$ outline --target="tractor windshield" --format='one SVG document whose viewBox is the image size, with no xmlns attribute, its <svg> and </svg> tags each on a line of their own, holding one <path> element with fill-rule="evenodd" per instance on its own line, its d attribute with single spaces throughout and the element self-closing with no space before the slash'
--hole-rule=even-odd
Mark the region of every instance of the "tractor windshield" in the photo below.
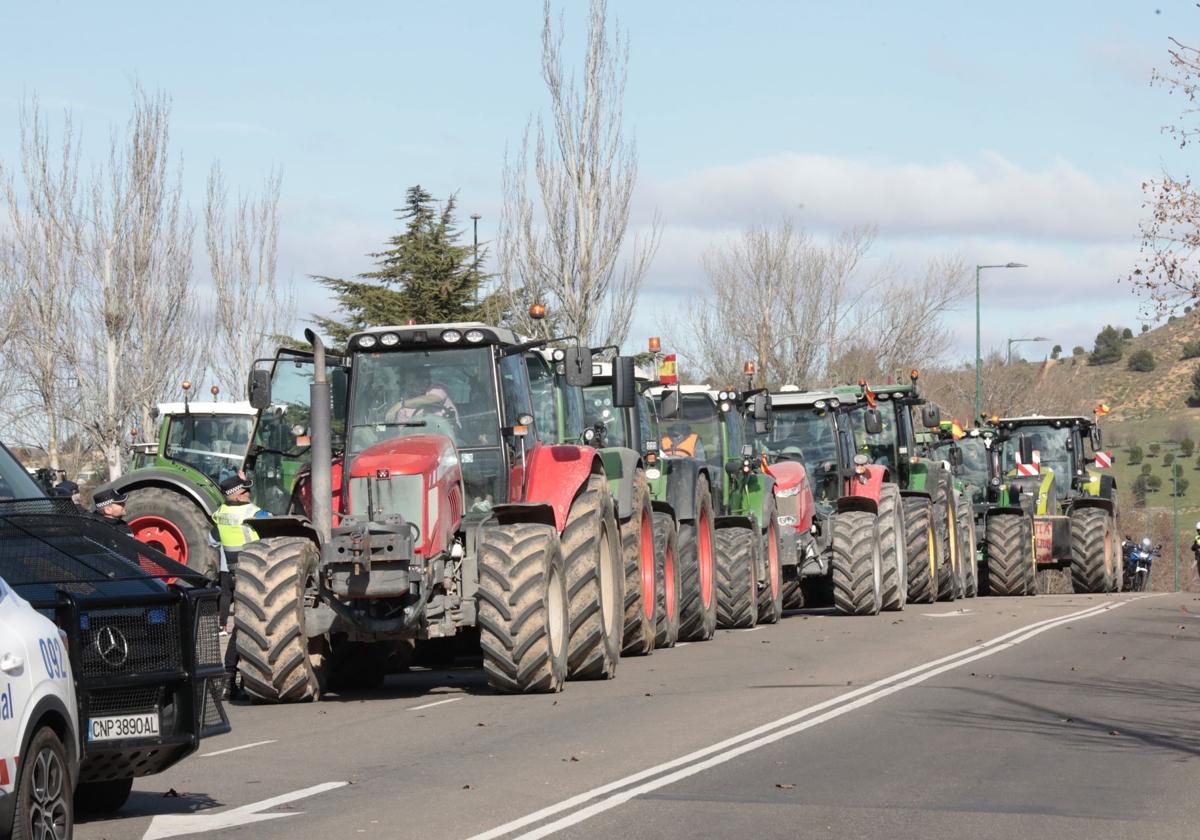
<svg viewBox="0 0 1200 840">
<path fill-rule="evenodd" d="M 810 406 L 787 406 L 775 405 L 774 410 L 773 424 L 764 445 L 769 461 L 788 460 L 803 460 L 818 468 L 829 463 L 838 464 L 836 438 L 832 416 L 827 409 L 820 409 Z"/>
<path fill-rule="evenodd" d="M 1047 424 L 1023 426 L 1015 429 L 1004 444 L 1003 453 L 1003 468 L 1006 474 L 1011 475 L 1016 474 L 1016 465 L 1022 437 L 1029 438 L 1037 460 L 1042 469 L 1049 468 L 1053 470 L 1055 489 L 1061 499 L 1067 496 L 1071 485 L 1072 461 L 1070 448 L 1072 439 L 1072 429 L 1068 427 L 1057 427 Z"/>
<path fill-rule="evenodd" d="M 604 444 L 609 447 L 637 448 L 629 442 L 623 418 L 624 412 L 613 407 L 613 394 L 611 384 L 594 384 L 583 389 L 584 403 L 584 419 L 586 427 L 603 426 L 605 430 Z"/>
<path fill-rule="evenodd" d="M 897 463 L 897 445 L 899 429 L 896 413 L 897 409 L 895 400 L 879 400 L 876 407 L 880 414 L 882 422 L 882 430 L 879 434 L 870 435 L 866 433 L 864 417 L 869 407 L 866 403 L 859 403 L 850 414 L 856 452 L 864 454 L 874 463 L 894 468 Z"/>
<path fill-rule="evenodd" d="M 174 414 L 169 420 L 163 454 L 166 458 L 191 466 L 217 483 L 241 470 L 254 424 L 254 415 L 227 415 L 197 413 Z"/>
<path fill-rule="evenodd" d="M 931 456 L 940 460 L 949 461 L 949 452 L 952 445 L 957 445 L 962 455 L 963 461 L 959 476 L 964 483 L 973 486 L 975 497 L 982 498 L 983 491 L 989 480 L 989 451 L 982 437 L 968 437 L 962 438 L 956 442 L 946 440 L 938 442 L 931 447 Z"/>
<path fill-rule="evenodd" d="M 667 457 L 694 457 L 721 468 L 722 463 L 720 414 L 712 398 L 705 393 L 682 394 L 679 416 L 666 419 L 663 424 L 661 442 L 663 450 Z"/>
</svg>

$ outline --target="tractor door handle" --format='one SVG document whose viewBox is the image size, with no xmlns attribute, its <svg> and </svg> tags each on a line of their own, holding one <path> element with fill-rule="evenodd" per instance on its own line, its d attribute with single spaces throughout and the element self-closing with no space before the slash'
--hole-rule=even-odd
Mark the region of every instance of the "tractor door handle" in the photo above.
<svg viewBox="0 0 1200 840">
<path fill-rule="evenodd" d="M 21 657 L 11 653 L 5 653 L 0 659 L 0 671 L 11 674 L 20 670 L 23 665 L 23 660 Z"/>
</svg>

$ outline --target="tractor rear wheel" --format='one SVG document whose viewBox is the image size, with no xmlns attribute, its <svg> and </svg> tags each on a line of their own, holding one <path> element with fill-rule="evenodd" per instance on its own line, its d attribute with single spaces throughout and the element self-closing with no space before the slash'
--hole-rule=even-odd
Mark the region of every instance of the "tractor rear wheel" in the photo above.
<svg viewBox="0 0 1200 840">
<path fill-rule="evenodd" d="M 973 509 L 965 506 L 960 509 L 958 530 L 962 546 L 959 553 L 962 559 L 964 598 L 975 598 L 978 593 L 978 566 L 976 546 L 977 537 Z"/>
<path fill-rule="evenodd" d="M 561 537 L 562 551 L 565 563 L 569 614 L 568 679 L 610 679 L 615 675 L 623 628 L 624 574 L 612 498 L 603 475 L 591 475 L 572 502 Z"/>
<path fill-rule="evenodd" d="M 933 490 L 933 522 L 940 552 L 937 576 L 938 584 L 936 601 L 953 601 L 960 597 L 959 556 L 957 537 L 955 498 L 952 484 L 949 476 L 939 477 L 934 479 L 936 485 Z"/>
<path fill-rule="evenodd" d="M 939 557 L 938 543 L 933 527 L 931 506 L 929 500 L 922 497 L 903 498 L 905 522 L 908 601 L 912 603 L 933 603 L 937 598 L 938 577 L 937 572 Z"/>
<path fill-rule="evenodd" d="M 674 516 L 665 512 L 655 512 L 653 516 L 654 546 L 656 569 L 656 600 L 658 605 L 655 638 L 655 648 L 669 648 L 674 646 L 679 638 L 680 621 L 681 585 L 677 563 L 677 531 Z"/>
<path fill-rule="evenodd" d="M 714 590 L 716 537 L 713 519 L 711 495 L 707 481 L 703 479 L 697 481 L 695 492 L 695 520 L 679 525 L 676 560 L 680 571 L 682 593 L 679 641 L 708 641 L 714 635 L 717 623 L 717 601 Z"/>
<path fill-rule="evenodd" d="M 487 527 L 481 530 L 478 551 L 479 581 L 477 622 L 479 626 L 484 671 L 490 688 L 504 693 L 540 693 L 561 691 L 566 678 L 569 627 L 565 568 L 560 541 L 553 527 L 534 523 L 518 523 L 509 525 Z"/>
<path fill-rule="evenodd" d="M 799 579 L 785 580 L 783 584 L 783 608 L 786 610 L 792 610 L 801 609 L 804 605 L 803 590 Z"/>
<path fill-rule="evenodd" d="M 330 664 L 328 643 L 324 636 L 309 638 L 305 630 L 306 608 L 317 606 L 318 549 L 313 541 L 303 537 L 277 537 L 247 543 L 240 551 L 236 574 L 236 642 L 243 688 L 255 700 L 271 703 L 288 703 L 319 699 L 325 687 Z"/>
<path fill-rule="evenodd" d="M 758 613 L 757 597 L 758 535 L 753 528 L 734 526 L 717 530 L 717 623 L 720 628 L 750 628 L 756 626 Z"/>
<path fill-rule="evenodd" d="M 638 468 L 633 478 L 631 515 L 620 526 L 621 542 L 624 566 L 624 621 L 621 654 L 625 656 L 650 654 L 653 650 L 658 619 L 658 600 L 656 596 L 656 567 L 653 520 L 647 480 L 643 471 Z"/>
<path fill-rule="evenodd" d="M 1030 565 L 1027 525 L 1028 517 L 1016 514 L 993 514 L 986 519 L 986 546 L 987 594 L 998 596 L 1014 596 L 1026 594 Z"/>
<path fill-rule="evenodd" d="M 1106 593 L 1113 590 L 1115 576 L 1119 574 L 1112 519 L 1108 512 L 1100 508 L 1083 508 L 1071 511 L 1071 570 L 1072 586 L 1075 593 Z"/>
<path fill-rule="evenodd" d="M 839 512 L 832 520 L 832 541 L 833 553 L 831 567 L 834 604 L 838 612 L 848 615 L 875 615 L 880 611 L 882 602 L 882 577 L 880 548 L 876 536 L 876 517 L 868 512 L 858 511 Z"/>
<path fill-rule="evenodd" d="M 901 511 L 902 500 L 898 486 L 894 484 L 884 484 L 880 491 L 877 520 L 878 532 L 877 537 L 880 547 L 882 580 L 881 587 L 882 609 L 886 611 L 902 610 L 907 601 L 907 542 L 904 530 L 904 518 Z"/>
<path fill-rule="evenodd" d="M 782 567 L 783 551 L 774 503 L 768 507 L 767 528 L 760 537 L 759 570 L 757 585 L 757 619 L 759 623 L 775 624 L 782 618 L 783 608 L 783 571 Z"/>
<path fill-rule="evenodd" d="M 216 581 L 219 567 L 218 551 L 209 544 L 214 525 L 200 506 L 179 492 L 161 487 L 134 488 L 127 492 L 126 513 L 125 517 L 135 537 L 160 551 L 170 558 L 186 565 L 198 573 Z"/>
</svg>

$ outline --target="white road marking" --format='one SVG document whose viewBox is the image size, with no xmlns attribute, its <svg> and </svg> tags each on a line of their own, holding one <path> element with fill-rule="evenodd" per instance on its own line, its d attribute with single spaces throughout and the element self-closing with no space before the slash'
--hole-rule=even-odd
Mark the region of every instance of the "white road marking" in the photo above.
<svg viewBox="0 0 1200 840">
<path fill-rule="evenodd" d="M 414 711 L 421 710 L 454 702 L 461 700 L 463 697 L 454 697 L 451 698 L 429 703 L 408 708 L 407 711 Z"/>
<path fill-rule="evenodd" d="M 622 789 L 627 789 L 573 813 L 519 836 L 516 840 L 535 840 L 590 818 L 638 796 L 733 759 L 743 754 L 837 717 L 960 666 L 1000 652 L 1061 624 L 1089 618 L 1141 598 L 1099 605 L 1055 618 L 1044 619 L 944 657 L 927 662 L 801 710 L 699 750 L 598 787 L 471 837 L 467 840 L 493 840 L 562 812 Z M 655 776 L 651 781 L 633 788 L 628 786 Z M 799 723 L 794 723 L 819 712 L 825 713 Z M 676 772 L 660 776 L 663 772 L 681 767 Z"/>
<path fill-rule="evenodd" d="M 693 644 L 689 642 L 677 642 L 675 645 L 676 648 L 681 647 L 687 646 L 691 644 Z"/>
<path fill-rule="evenodd" d="M 941 613 L 922 613 L 923 616 L 936 618 L 957 617 L 971 613 L 972 611 L 968 609 L 964 609 Z"/>
<path fill-rule="evenodd" d="M 203 833 L 281 818 L 304 814 L 300 811 L 265 813 L 259 812 L 327 791 L 345 786 L 347 782 L 339 781 L 320 784 L 214 814 L 207 813 L 158 815 L 154 817 L 142 840 L 157 840 L 190 834 Z"/>
<path fill-rule="evenodd" d="M 266 740 L 242 745 L 212 752 L 200 755 L 199 757 L 212 757 L 234 752 L 250 748 L 269 744 L 276 743 L 276 740 Z"/>
<path fill-rule="evenodd" d="M 754 632 L 761 629 L 767 625 L 757 625 L 757 623 L 755 627 L 749 628 L 743 628 L 741 632 Z"/>
</svg>

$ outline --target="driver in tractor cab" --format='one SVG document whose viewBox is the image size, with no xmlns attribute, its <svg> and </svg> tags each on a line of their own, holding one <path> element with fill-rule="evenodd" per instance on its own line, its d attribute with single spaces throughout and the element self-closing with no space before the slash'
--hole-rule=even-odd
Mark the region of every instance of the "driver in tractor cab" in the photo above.
<svg viewBox="0 0 1200 840">
<path fill-rule="evenodd" d="M 663 435 L 661 442 L 663 451 L 670 457 L 690 457 L 705 461 L 704 447 L 699 435 L 693 431 L 687 420 L 679 419 L 672 423 L 667 434 Z"/>
<path fill-rule="evenodd" d="M 459 425 L 458 410 L 446 389 L 431 382 L 429 371 L 423 368 L 416 372 L 404 387 L 402 399 L 389 408 L 385 416 L 387 421 L 393 423 L 413 420 L 424 414 L 431 414 L 444 417 Z"/>
</svg>

